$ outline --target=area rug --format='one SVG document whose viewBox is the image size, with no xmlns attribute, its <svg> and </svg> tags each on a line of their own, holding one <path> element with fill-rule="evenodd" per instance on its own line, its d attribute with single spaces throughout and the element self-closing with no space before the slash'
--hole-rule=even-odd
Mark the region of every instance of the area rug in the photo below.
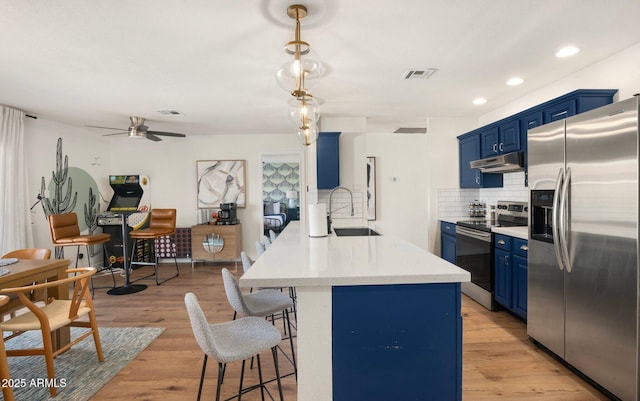
<svg viewBox="0 0 640 401">
<path fill-rule="evenodd" d="M 60 401 L 87 401 L 123 368 L 154 341 L 165 329 L 160 327 L 149 328 L 99 328 L 104 357 L 104 362 L 98 362 L 92 336 L 87 338 L 74 346 L 68 351 L 60 355 L 54 360 L 58 393 L 57 397 L 51 398 L 45 382 L 47 378 L 44 356 L 9 357 L 9 369 L 14 386 L 14 394 L 16 401 L 55 400 Z M 29 332 L 8 341 L 5 348 L 10 349 L 38 346 L 42 344 L 39 332 Z M 79 328 L 71 328 L 72 339 L 85 329 Z"/>
</svg>

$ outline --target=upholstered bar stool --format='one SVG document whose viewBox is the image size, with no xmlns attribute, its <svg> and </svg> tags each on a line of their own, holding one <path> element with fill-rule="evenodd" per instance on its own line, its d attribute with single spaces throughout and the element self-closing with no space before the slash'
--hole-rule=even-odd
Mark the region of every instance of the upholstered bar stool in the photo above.
<svg viewBox="0 0 640 401">
<path fill-rule="evenodd" d="M 189 316 L 193 333 L 200 347 L 204 353 L 204 358 L 197 400 L 200 401 L 208 357 L 212 357 L 218 361 L 218 376 L 216 394 L 216 401 L 220 401 L 220 392 L 226 364 L 231 362 L 242 361 L 239 393 L 234 398 L 241 399 L 242 394 L 260 387 L 262 400 L 264 400 L 264 385 L 260 360 L 260 353 L 271 349 L 273 358 L 280 399 L 283 400 L 283 395 L 276 348 L 281 340 L 280 332 L 272 325 L 265 320 L 257 317 L 248 317 L 224 323 L 210 324 L 207 320 L 199 304 L 196 296 L 192 293 L 186 293 L 185 298 L 185 303 Z M 258 360 L 259 384 L 248 388 L 243 388 L 244 371 L 246 359 L 254 357 Z"/>
<path fill-rule="evenodd" d="M 159 285 L 173 278 L 179 276 L 179 269 L 176 256 L 175 245 L 171 237 L 176 233 L 176 209 L 151 209 L 150 224 L 148 228 L 139 230 L 130 231 L 130 237 L 134 240 L 130 266 L 154 266 L 154 273 L 142 278 L 146 278 L 155 275 L 156 284 Z M 163 280 L 159 280 L 158 263 L 158 259 L 161 245 L 166 245 L 168 248 L 168 254 L 173 257 L 176 269 L 176 274 Z M 135 260 L 136 251 L 136 247 L 138 240 L 152 240 L 154 244 L 153 257 L 153 262 Z M 166 239 L 166 243 L 160 244 L 160 242 Z"/>
<path fill-rule="evenodd" d="M 50 231 L 50 236 L 52 244 L 57 248 L 63 248 L 69 246 L 76 246 L 77 250 L 75 266 L 77 269 L 80 252 L 80 246 L 86 246 L 88 262 L 90 266 L 90 246 L 95 245 L 102 245 L 104 254 L 108 254 L 106 244 L 111 238 L 110 234 L 105 233 L 81 235 L 80 232 L 77 215 L 76 213 L 64 213 L 66 214 L 49 215 L 48 220 Z M 109 269 L 111 273 L 114 289 L 116 284 L 112 267 L 110 264 L 98 271 Z M 91 283 L 91 293 L 94 294 L 93 277 Z"/>
<path fill-rule="evenodd" d="M 279 313 L 283 314 L 285 326 L 285 334 L 288 330 L 288 337 L 291 349 L 291 359 L 283 352 L 293 365 L 295 374 L 297 380 L 297 367 L 293 337 L 289 315 L 289 309 L 293 307 L 293 302 L 291 298 L 279 290 L 265 289 L 246 294 L 242 293 L 237 279 L 228 269 L 223 268 L 222 273 L 225 291 L 229 303 L 238 316 L 244 317 L 250 316 L 266 318 Z"/>
</svg>

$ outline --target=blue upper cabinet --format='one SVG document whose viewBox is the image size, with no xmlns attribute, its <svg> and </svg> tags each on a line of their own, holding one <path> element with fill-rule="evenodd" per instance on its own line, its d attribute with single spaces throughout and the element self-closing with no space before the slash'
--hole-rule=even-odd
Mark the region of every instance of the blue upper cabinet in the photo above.
<svg viewBox="0 0 640 401">
<path fill-rule="evenodd" d="M 340 132 L 320 132 L 316 142 L 317 162 L 317 189 L 332 189 L 340 185 L 339 153 L 339 138 Z"/>
<path fill-rule="evenodd" d="M 526 172 L 528 163 L 527 152 L 527 130 L 555 121 L 597 108 L 612 103 L 617 90 L 605 89 L 581 89 L 569 93 L 473 131 L 459 136 L 460 188 L 501 187 L 503 182 L 502 174 L 483 174 L 469 166 L 470 161 L 491 157 L 506 153 L 521 151 L 524 155 L 525 179 L 525 186 L 527 182 Z"/>
<path fill-rule="evenodd" d="M 521 142 L 519 121 L 515 119 L 496 125 L 491 125 L 482 130 L 480 134 L 482 143 L 482 158 L 486 158 L 505 153 L 508 153 L 521 150 Z"/>
<path fill-rule="evenodd" d="M 481 159 L 481 139 L 482 137 L 480 132 L 474 132 L 459 138 L 459 168 L 460 188 L 503 187 L 503 178 L 501 174 L 482 174 L 479 170 L 471 168 L 469 164 L 470 161 Z"/>
</svg>

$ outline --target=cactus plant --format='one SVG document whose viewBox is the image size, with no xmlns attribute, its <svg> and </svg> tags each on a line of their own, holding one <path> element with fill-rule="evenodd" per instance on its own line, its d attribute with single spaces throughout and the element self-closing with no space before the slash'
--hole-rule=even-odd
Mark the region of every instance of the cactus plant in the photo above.
<svg viewBox="0 0 640 401">
<path fill-rule="evenodd" d="M 46 217 L 53 214 L 59 214 L 68 213 L 74 210 L 77 200 L 77 192 L 72 194 L 73 185 L 72 184 L 72 178 L 68 176 L 68 156 L 64 155 L 64 163 L 62 156 L 62 138 L 58 138 L 56 148 L 56 169 L 52 173 L 52 181 L 55 185 L 53 197 L 49 198 L 45 196 L 46 188 L 45 177 L 42 177 L 40 195 L 44 212 Z M 64 257 L 63 248 L 58 246 L 55 251 L 55 257 L 60 259 Z"/>
</svg>

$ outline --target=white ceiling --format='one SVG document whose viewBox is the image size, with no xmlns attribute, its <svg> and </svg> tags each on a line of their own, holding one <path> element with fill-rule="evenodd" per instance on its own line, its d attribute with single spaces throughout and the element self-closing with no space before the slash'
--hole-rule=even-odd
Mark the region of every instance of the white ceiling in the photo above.
<svg viewBox="0 0 640 401">
<path fill-rule="evenodd" d="M 275 68 L 285 60 L 283 45 L 293 39 L 294 21 L 286 17 L 286 8 L 295 1 L 271 0 L 0 0 L 0 103 L 21 109 L 30 114 L 79 126 L 92 125 L 127 128 L 131 114 L 146 117 L 150 129 L 197 134 L 285 133 L 294 131 L 286 115 L 289 96 L 275 82 Z M 327 66 L 327 74 L 312 93 L 321 100 L 323 117 L 366 117 L 369 131 L 424 125 L 428 116 L 479 116 L 612 55 L 640 41 L 640 0 L 308 0 L 309 16 L 302 20 L 302 39 L 310 43 Z M 407 69 L 438 68 L 429 80 L 402 80 Z M 569 59 L 555 59 L 554 52 L 566 43 L 580 47 L 583 51 Z M 518 88 L 505 86 L 506 79 L 516 75 L 526 79 Z M 177 109 L 182 116 L 164 116 L 157 112 L 162 109 Z M 472 106 L 471 101 L 481 95 L 489 100 L 484 106 Z M 92 128 L 98 135 L 106 132 Z"/>
</svg>

